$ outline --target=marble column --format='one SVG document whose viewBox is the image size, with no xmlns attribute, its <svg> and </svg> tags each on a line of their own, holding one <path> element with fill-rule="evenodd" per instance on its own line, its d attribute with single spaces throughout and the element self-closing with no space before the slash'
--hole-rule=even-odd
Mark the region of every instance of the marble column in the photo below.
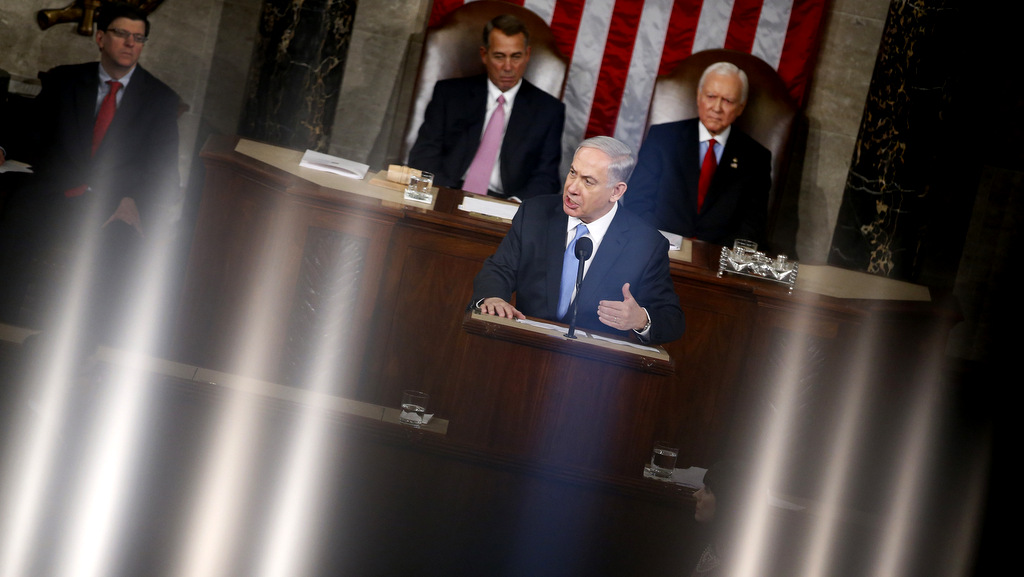
<svg viewBox="0 0 1024 577">
<path fill-rule="evenodd" d="M 327 151 L 343 76 L 346 58 L 351 39 L 357 0 L 264 0 L 245 95 L 245 103 L 238 131 L 241 136 L 289 148 Z"/>
<path fill-rule="evenodd" d="M 961 7 L 957 0 L 898 0 L 891 3 L 864 110 L 829 255 L 829 264 L 903 280 L 920 281 L 926 263 L 931 257 L 929 251 L 945 241 L 935 237 L 936 232 L 950 233 L 949 227 L 963 228 L 969 218 L 970 204 L 949 196 L 953 184 L 963 178 L 964 145 L 955 141 L 961 131 L 955 108 L 958 83 L 964 76 L 957 33 L 963 29 Z"/>
</svg>

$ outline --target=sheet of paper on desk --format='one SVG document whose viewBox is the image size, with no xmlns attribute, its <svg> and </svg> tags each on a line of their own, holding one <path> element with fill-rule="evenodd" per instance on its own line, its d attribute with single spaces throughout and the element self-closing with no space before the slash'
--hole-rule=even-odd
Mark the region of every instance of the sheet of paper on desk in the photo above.
<svg viewBox="0 0 1024 577">
<path fill-rule="evenodd" d="M 704 486 L 703 480 L 707 469 L 695 466 L 684 469 L 677 468 L 672 471 L 671 482 L 692 488 L 699 489 Z"/>
<path fill-rule="evenodd" d="M 16 173 L 33 173 L 29 164 L 13 160 L 7 160 L 4 164 L 0 165 L 0 173 L 5 173 L 9 172 Z"/>
<path fill-rule="evenodd" d="M 548 330 L 559 331 L 564 329 L 557 325 L 549 323 L 527 319 L 516 319 L 516 322 L 542 329 Z"/>
<path fill-rule="evenodd" d="M 644 345 L 630 341 L 605 337 L 576 328 L 576 334 L 588 338 L 630 347 L 652 353 L 657 353 L 660 351 L 655 347 Z M 525 324 L 539 328 L 559 332 L 563 332 L 567 329 L 558 325 L 527 319 L 517 319 L 516 322 Z"/>
<path fill-rule="evenodd" d="M 363 179 L 368 172 L 369 166 L 361 163 L 325 154 L 312 150 L 306 150 L 300 162 L 300 166 L 307 168 L 329 172 L 356 179 Z"/>
<path fill-rule="evenodd" d="M 670 250 L 680 250 L 683 240 L 682 236 L 677 234 L 659 230 L 664 237 L 669 241 L 670 245 Z"/>
<path fill-rule="evenodd" d="M 589 334 L 588 336 L 596 340 L 600 340 L 642 350 L 653 353 L 658 353 L 659 351 L 657 348 L 625 340 L 615 339 L 594 334 Z"/>
<path fill-rule="evenodd" d="M 463 202 L 459 205 L 459 209 L 465 211 L 499 218 L 511 221 L 518 209 L 518 205 L 509 203 L 492 201 L 475 195 L 468 195 L 463 198 Z"/>
</svg>

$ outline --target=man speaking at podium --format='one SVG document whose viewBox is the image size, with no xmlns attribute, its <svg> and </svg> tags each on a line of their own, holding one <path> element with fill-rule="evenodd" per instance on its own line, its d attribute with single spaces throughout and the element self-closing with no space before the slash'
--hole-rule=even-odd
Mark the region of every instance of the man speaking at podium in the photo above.
<svg viewBox="0 0 1024 577">
<path fill-rule="evenodd" d="M 616 203 L 624 195 L 635 160 L 628 146 L 610 137 L 600 136 L 584 140 L 576 150 L 561 196 L 541 196 L 524 201 L 513 219 L 511 229 L 475 278 L 473 304 L 485 313 L 507 318 L 537 317 L 567 323 L 573 298 L 577 300 L 577 326 L 627 336 L 632 333 L 644 343 L 658 344 L 679 339 L 685 328 L 684 316 L 670 278 L 667 241 L 658 231 Z M 573 248 L 578 238 L 585 236 L 593 240 L 593 255 L 585 261 L 583 278 L 578 295 L 573 295 L 578 264 Z M 516 295 L 516 307 L 510 304 L 513 291 Z"/>
</svg>

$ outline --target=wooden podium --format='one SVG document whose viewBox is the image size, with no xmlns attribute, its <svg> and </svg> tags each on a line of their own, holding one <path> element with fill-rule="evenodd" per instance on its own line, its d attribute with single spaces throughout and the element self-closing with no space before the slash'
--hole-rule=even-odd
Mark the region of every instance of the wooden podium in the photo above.
<svg viewBox="0 0 1024 577">
<path fill-rule="evenodd" d="M 589 470 L 601 474 L 638 476 L 650 454 L 656 435 L 664 432 L 663 421 L 669 412 L 664 405 L 674 367 L 662 347 L 640 349 L 579 334 L 574 341 L 565 337 L 565 326 L 552 330 L 478 313 L 467 313 L 462 326 L 469 335 L 452 378 L 440 393 L 450 424 L 448 436 L 453 440 L 555 467 Z"/>
</svg>

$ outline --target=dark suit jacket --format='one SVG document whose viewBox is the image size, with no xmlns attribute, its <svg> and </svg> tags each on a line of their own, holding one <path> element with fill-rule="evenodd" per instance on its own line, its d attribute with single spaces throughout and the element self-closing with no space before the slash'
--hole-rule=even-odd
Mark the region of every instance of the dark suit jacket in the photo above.
<svg viewBox="0 0 1024 577">
<path fill-rule="evenodd" d="M 435 176 L 435 184 L 459 189 L 479 145 L 483 130 L 487 96 L 487 75 L 443 80 L 436 84 L 408 162 L 411 167 L 432 172 Z M 504 193 L 524 200 L 540 194 L 557 193 L 560 189 L 561 138 L 566 107 L 559 100 L 523 79 L 512 108 L 500 154 L 500 169 Z"/>
<path fill-rule="evenodd" d="M 110 320 L 132 295 L 131 273 L 139 269 L 145 241 L 126 223 L 115 222 L 103 227 L 124 196 L 134 199 L 147 240 L 161 236 L 152 234 L 158 223 L 169 223 L 181 194 L 178 166 L 177 94 L 139 66 L 135 69 L 97 154 L 91 156 L 91 143 L 98 96 L 99 62 L 56 67 L 44 75 L 41 93 L 29 103 L 27 112 L 12 124 L 6 123 L 3 144 L 11 158 L 31 163 L 34 170 L 6 200 L 0 226 L 0 274 L 2 299 L 19 306 L 32 282 L 28 269 L 34 255 L 43 255 L 44 260 L 74 257 L 85 233 L 97 241 L 96 259 L 84 284 L 66 285 L 83 289 L 89 303 L 82 333 L 98 339 L 115 338 Z M 92 189 L 79 196 L 68 198 L 64 192 L 87 184 Z M 55 298 L 64 298 L 60 290 Z"/>
<path fill-rule="evenodd" d="M 42 200 L 60 203 L 65 191 L 87 184 L 93 189 L 81 197 L 83 201 L 103 203 L 103 220 L 111 215 L 123 196 L 135 199 L 144 227 L 158 205 L 177 202 L 180 194 L 180 177 L 178 169 L 178 130 L 177 123 L 178 97 L 172 89 L 138 65 L 95 157 L 91 156 L 91 144 L 98 90 L 98 62 L 60 66 L 44 74 L 42 90 L 31 104 L 32 112 L 24 121 L 10 142 L 3 143 L 9 157 L 30 162 L 35 174 L 28 185 Z"/>
<path fill-rule="evenodd" d="M 697 211 L 698 183 L 700 172 L 698 119 L 652 125 L 639 153 L 637 165 L 629 182 L 624 204 L 645 220 L 659 229 L 719 244 L 731 246 L 734 239 L 741 238 L 765 242 L 769 190 L 771 186 L 771 152 L 733 126 L 701 211 Z"/>
<path fill-rule="evenodd" d="M 651 318 L 650 343 L 662 343 L 678 339 L 685 329 L 684 316 L 670 276 L 667 240 L 658 232 L 627 210 L 620 206 L 583 280 L 578 296 L 577 327 L 611 333 L 617 332 L 599 321 L 597 313 L 598 303 L 602 300 L 622 301 L 622 284 L 630 282 L 630 290 L 639 305 L 646 308 Z M 473 304 L 486 297 L 499 297 L 511 302 L 511 293 L 516 292 L 516 306 L 524 315 L 558 321 L 557 310 L 568 219 L 562 208 L 562 197 L 551 195 L 524 201 L 513 220 L 511 228 L 493 255 L 487 259 L 474 281 Z"/>
</svg>

